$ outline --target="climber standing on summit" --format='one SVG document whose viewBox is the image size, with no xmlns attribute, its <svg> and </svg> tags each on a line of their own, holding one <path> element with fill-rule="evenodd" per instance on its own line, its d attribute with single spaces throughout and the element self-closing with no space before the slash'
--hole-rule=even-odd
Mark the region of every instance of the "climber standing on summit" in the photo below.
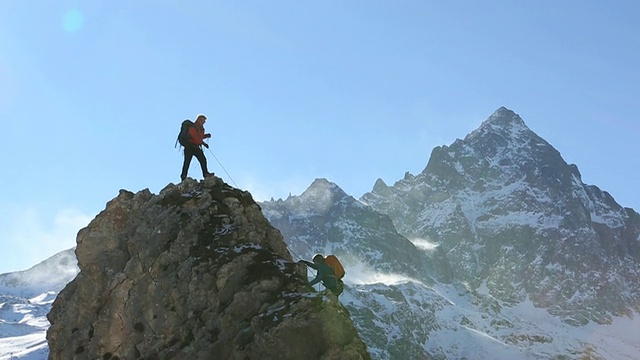
<svg viewBox="0 0 640 360">
<path fill-rule="evenodd" d="M 186 131 L 186 139 L 179 139 L 181 144 L 184 146 L 184 160 L 182 168 L 181 177 L 182 182 L 186 179 L 189 167 L 193 156 L 195 156 L 199 162 L 202 170 L 203 176 L 206 178 L 214 175 L 214 173 L 210 173 L 207 168 L 207 161 L 201 146 L 208 148 L 210 146 L 203 140 L 211 137 L 211 134 L 205 133 L 204 124 L 208 118 L 203 114 L 198 114 L 194 124 L 189 121 L 183 122 L 183 127 L 187 126 L 187 129 L 181 130 L 181 134 Z"/>
</svg>

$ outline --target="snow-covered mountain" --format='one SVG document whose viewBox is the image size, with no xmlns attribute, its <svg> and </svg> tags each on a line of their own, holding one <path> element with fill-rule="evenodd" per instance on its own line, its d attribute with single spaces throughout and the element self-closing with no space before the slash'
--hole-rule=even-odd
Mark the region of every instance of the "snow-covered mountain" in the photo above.
<svg viewBox="0 0 640 360">
<path fill-rule="evenodd" d="M 401 233 L 410 238 L 426 239 L 443 248 L 458 280 L 467 281 L 473 289 L 484 287 L 488 293 L 503 302 L 517 304 L 529 298 L 535 306 L 545 308 L 565 321 L 577 325 L 589 322 L 609 323 L 612 316 L 628 315 L 640 309 L 640 215 L 631 209 L 622 207 L 607 193 L 595 186 L 583 184 L 577 165 L 567 165 L 558 151 L 528 128 L 520 117 L 508 109 L 500 108 L 476 130 L 451 145 L 435 148 L 425 170 L 417 176 L 408 175 L 389 188 L 379 179 L 372 192 L 364 195 L 362 201 L 390 216 Z"/>
<path fill-rule="evenodd" d="M 408 174 L 391 187 L 378 180 L 373 189 L 359 200 L 345 194 L 338 186 L 323 179 L 316 180 L 302 195 L 260 204 L 271 223 L 281 230 L 289 246 L 298 257 L 309 258 L 316 252 L 337 254 L 347 264 L 346 289 L 342 297 L 371 353 L 379 359 L 547 359 L 551 358 L 634 359 L 640 351 L 640 342 L 631 336 L 631 331 L 639 330 L 637 273 L 640 218 L 634 210 L 620 207 L 608 194 L 593 186 L 583 184 L 576 166 L 567 164 L 553 147 L 528 128 L 518 115 L 502 107 L 464 139 L 434 150 L 425 171 L 416 176 Z"/>
<path fill-rule="evenodd" d="M 46 317 L 58 292 L 75 277 L 79 270 L 73 248 L 61 252 L 27 270 L 3 274 L 0 274 L 0 359 L 18 359 L 39 360 L 46 359 L 48 354 L 48 347 L 46 339 L 46 331 L 49 327 L 49 323 Z"/>
</svg>

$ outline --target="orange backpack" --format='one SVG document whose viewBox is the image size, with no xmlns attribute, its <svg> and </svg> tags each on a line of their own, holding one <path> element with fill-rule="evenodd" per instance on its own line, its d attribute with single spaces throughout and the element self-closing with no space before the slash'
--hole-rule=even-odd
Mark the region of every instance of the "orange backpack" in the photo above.
<svg viewBox="0 0 640 360">
<path fill-rule="evenodd" d="M 342 265 L 338 259 L 335 255 L 329 255 L 325 258 L 325 262 L 332 270 L 337 279 L 339 280 L 343 278 L 345 274 L 345 271 Z"/>
</svg>

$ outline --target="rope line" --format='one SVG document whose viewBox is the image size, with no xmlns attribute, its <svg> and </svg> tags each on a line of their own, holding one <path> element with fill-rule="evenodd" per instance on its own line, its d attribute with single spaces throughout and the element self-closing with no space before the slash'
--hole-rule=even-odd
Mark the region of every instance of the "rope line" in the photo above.
<svg viewBox="0 0 640 360">
<path fill-rule="evenodd" d="M 213 156 L 218 163 L 227 175 L 231 181 L 232 181 L 236 188 L 240 188 L 239 187 L 235 181 L 233 179 L 226 169 L 220 161 L 212 151 L 207 147 L 207 149 Z"/>
</svg>

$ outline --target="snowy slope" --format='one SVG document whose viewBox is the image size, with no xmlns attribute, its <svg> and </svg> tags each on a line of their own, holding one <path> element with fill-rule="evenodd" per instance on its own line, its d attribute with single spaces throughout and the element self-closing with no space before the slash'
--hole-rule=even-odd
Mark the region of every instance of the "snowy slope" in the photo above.
<svg viewBox="0 0 640 360">
<path fill-rule="evenodd" d="M 0 275 L 0 360 L 11 359 L 18 359 L 39 360 L 46 359 L 48 355 L 48 347 L 46 339 L 46 331 L 49 327 L 49 323 L 46 317 L 57 294 L 65 285 L 73 279 L 78 272 L 77 264 L 73 248 L 59 253 L 27 270 Z"/>
<path fill-rule="evenodd" d="M 74 251 L 74 248 L 57 253 L 46 260 L 34 266 L 27 270 L 3 274 L 0 274 L 0 294 L 10 294 L 16 296 L 28 298 L 33 297 L 48 291 L 59 291 L 68 283 L 73 280 L 79 271 Z"/>
</svg>

